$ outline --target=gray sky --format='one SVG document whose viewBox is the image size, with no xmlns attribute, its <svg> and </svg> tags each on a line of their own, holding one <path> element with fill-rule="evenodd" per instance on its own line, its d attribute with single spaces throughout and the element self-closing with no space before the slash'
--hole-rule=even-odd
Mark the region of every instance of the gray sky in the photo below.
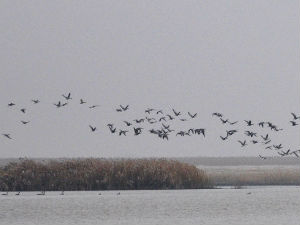
<svg viewBox="0 0 300 225">
<path fill-rule="evenodd" d="M 280 1 L 269 0 L 229 1 L 111 1 L 1 1 L 0 12 L 0 133 L 11 133 L 13 141 L 0 136 L 0 157 L 72 157 L 82 156 L 113 157 L 183 156 L 236 156 L 277 155 L 258 144 L 241 149 L 237 140 L 245 140 L 243 132 L 246 128 L 243 119 L 251 119 L 255 121 L 272 121 L 285 130 L 277 133 L 257 128 L 252 128 L 261 134 L 270 133 L 274 144 L 283 143 L 285 148 L 299 149 L 300 143 L 299 127 L 290 127 L 291 111 L 300 114 L 300 68 L 299 43 L 300 25 L 298 0 Z M 169 142 L 145 133 L 136 137 L 131 134 L 126 137 L 111 135 L 105 124 L 112 122 L 119 128 L 125 128 L 123 121 L 143 117 L 146 107 L 162 109 L 168 114 L 173 107 L 182 112 L 199 112 L 196 120 L 184 122 L 177 121 L 170 123 L 174 130 L 193 128 L 207 128 L 207 137 L 176 137 L 171 134 Z M 223 143 L 219 138 L 230 126 L 223 126 L 218 119 L 212 118 L 211 112 L 222 112 L 227 119 L 240 121 L 236 128 L 241 132 L 228 141 Z M 62 100 L 61 94 L 72 92 L 73 99 L 67 107 L 56 109 L 53 103 Z M 78 104 L 81 97 L 91 104 L 100 104 L 99 108 L 92 110 Z M 130 110 L 120 113 L 114 111 L 121 104 L 130 104 Z M 91 134 L 88 124 L 96 125 L 99 130 Z M 40 99 L 41 103 L 34 105 L 29 101 L 34 98 Z M 7 104 L 12 101 L 18 105 L 8 109 Z M 25 115 L 18 110 L 23 107 L 28 108 Z M 24 127 L 19 120 L 31 120 Z"/>
</svg>

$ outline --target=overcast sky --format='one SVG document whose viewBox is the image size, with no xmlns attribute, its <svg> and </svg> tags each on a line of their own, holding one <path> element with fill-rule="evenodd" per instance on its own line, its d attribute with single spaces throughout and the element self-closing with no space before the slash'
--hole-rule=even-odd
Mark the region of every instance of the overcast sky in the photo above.
<svg viewBox="0 0 300 225">
<path fill-rule="evenodd" d="M 251 119 L 256 123 L 260 121 L 271 121 L 285 130 L 274 132 L 256 127 L 250 128 L 260 134 L 270 133 L 274 144 L 283 143 L 284 148 L 299 149 L 300 143 L 299 127 L 290 127 L 291 111 L 300 115 L 300 41 L 299 0 L 277 1 L 272 0 L 224 1 L 178 1 L 111 1 L 14 1 L 1 1 L 0 12 L 0 133 L 10 133 L 13 140 L 0 136 L 0 157 L 76 157 L 80 156 L 115 157 L 186 156 L 241 156 L 276 155 L 274 151 L 265 150 L 261 143 L 241 148 L 237 141 L 247 139 L 243 133 L 247 128 L 242 120 Z M 192 128 L 206 128 L 207 136 L 178 137 L 172 134 L 168 142 L 147 133 L 151 126 L 145 122 L 143 135 L 133 136 L 131 127 L 127 137 L 110 134 L 106 124 L 113 122 L 118 129 L 127 129 L 122 121 L 145 117 L 144 110 L 148 107 L 163 109 L 165 113 L 172 113 L 172 108 L 182 112 L 181 118 L 188 118 L 187 112 L 198 112 L 197 118 L 184 122 L 179 121 L 165 122 L 177 131 Z M 220 112 L 231 121 L 240 121 L 236 126 L 221 125 L 220 120 L 211 116 L 211 112 Z M 53 104 L 64 98 L 60 95 L 72 92 L 72 99 L 66 107 L 56 109 Z M 233 127 L 240 132 L 224 143 L 219 137 Z M 130 105 L 128 111 L 120 113 L 115 111 L 119 104 Z M 41 103 L 33 105 L 30 99 L 40 98 Z M 100 107 L 90 110 L 87 106 L 98 103 Z M 92 134 L 89 125 L 97 126 L 98 130 Z M 87 101 L 87 105 L 79 105 L 80 97 Z M 6 107 L 9 102 L 17 103 L 13 108 Z M 25 127 L 19 120 L 30 120 Z M 28 109 L 25 114 L 19 111 L 22 107 Z"/>
</svg>

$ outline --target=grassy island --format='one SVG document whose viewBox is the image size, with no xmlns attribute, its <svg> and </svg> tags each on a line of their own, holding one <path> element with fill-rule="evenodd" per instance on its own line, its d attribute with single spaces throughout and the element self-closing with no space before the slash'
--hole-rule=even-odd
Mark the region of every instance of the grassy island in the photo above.
<svg viewBox="0 0 300 225">
<path fill-rule="evenodd" d="M 122 159 L 118 160 L 89 158 L 91 159 L 74 159 L 41 161 L 26 159 L 22 159 L 17 162 L 12 162 L 0 168 L 0 191 L 54 191 L 63 190 L 67 191 L 76 190 L 128 190 L 151 189 L 189 189 L 210 188 L 210 183 L 208 177 L 204 171 L 199 169 L 192 165 L 173 160 L 161 159 Z"/>
</svg>

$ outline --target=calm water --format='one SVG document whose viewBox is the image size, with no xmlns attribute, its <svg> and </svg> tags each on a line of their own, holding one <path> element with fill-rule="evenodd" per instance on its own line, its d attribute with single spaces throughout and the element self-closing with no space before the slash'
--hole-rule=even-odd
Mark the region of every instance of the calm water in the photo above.
<svg viewBox="0 0 300 225">
<path fill-rule="evenodd" d="M 99 192 L 65 192 L 65 195 L 59 195 L 59 192 L 50 192 L 43 196 L 38 196 L 36 192 L 21 193 L 19 197 L 10 192 L 8 196 L 0 196 L 0 224 L 10 225 L 21 224 L 37 224 L 41 225 L 70 224 L 92 225 L 101 224 L 137 224 L 141 225 L 170 224 L 210 224 L 214 225 L 221 224 L 236 224 L 240 225 L 245 224 L 252 224 L 300 225 L 300 187 L 257 187 L 245 189 L 188 190 L 160 191 L 121 191 L 119 196 L 116 191 L 105 191 L 98 195 Z"/>
</svg>

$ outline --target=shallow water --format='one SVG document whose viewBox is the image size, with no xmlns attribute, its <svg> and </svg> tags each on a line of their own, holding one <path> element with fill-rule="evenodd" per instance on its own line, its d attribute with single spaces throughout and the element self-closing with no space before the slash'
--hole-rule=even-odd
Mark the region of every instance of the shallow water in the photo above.
<svg viewBox="0 0 300 225">
<path fill-rule="evenodd" d="M 147 224 L 151 225 L 160 224 L 209 224 L 213 225 L 222 224 L 252 224 L 262 225 L 272 224 L 281 225 L 279 224 L 300 225 L 300 187 L 284 187 L 258 187 L 242 189 L 187 190 L 131 191 L 120 191 L 120 195 L 117 195 L 117 191 L 103 191 L 100 196 L 97 192 L 90 191 L 80 192 L 65 192 L 65 195 L 60 195 L 60 192 L 47 192 L 45 196 L 40 196 L 35 192 L 31 192 L 23 193 L 19 196 L 15 196 L 15 193 L 11 193 L 7 196 L 0 196 L 0 224 L 6 225 L 27 224 L 51 225 L 60 224 L 106 224 L 110 225 L 115 224 L 137 224 L 142 225 Z"/>
</svg>

